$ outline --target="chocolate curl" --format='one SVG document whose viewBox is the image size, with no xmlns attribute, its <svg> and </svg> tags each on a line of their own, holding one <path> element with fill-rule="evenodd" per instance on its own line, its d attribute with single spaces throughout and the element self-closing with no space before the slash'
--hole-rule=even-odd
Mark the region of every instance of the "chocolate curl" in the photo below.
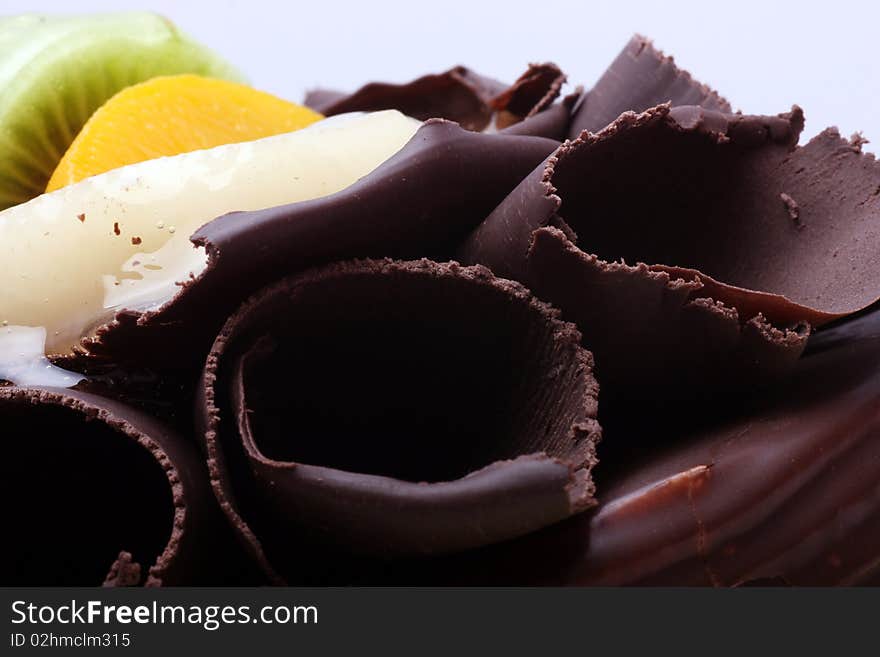
<svg viewBox="0 0 880 657">
<path fill-rule="evenodd" d="M 489 124 L 493 111 L 491 104 L 492 98 L 507 88 L 503 83 L 476 74 L 461 65 L 442 73 L 426 75 L 405 84 L 374 82 L 367 84 L 351 94 L 319 89 L 308 93 L 303 104 L 327 116 L 356 111 L 376 111 L 386 109 L 395 109 L 420 120 L 442 118 L 457 122 L 465 129 L 479 131 Z"/>
<path fill-rule="evenodd" d="M 315 265 L 352 257 L 449 257 L 457 245 L 512 189 L 559 144 L 539 137 L 476 134 L 444 120 L 431 120 L 421 127 L 402 150 L 355 184 L 331 196 L 259 211 L 230 213 L 204 225 L 191 239 L 207 249 L 209 260 L 207 268 L 199 277 L 183 285 L 177 296 L 156 312 L 123 311 L 83 346 L 92 357 L 162 368 L 200 367 L 214 337 L 225 319 L 249 294 L 277 279 Z M 82 370 L 81 363 L 67 366 Z"/>
<path fill-rule="evenodd" d="M 659 434 L 637 463 L 602 485 L 601 505 L 592 516 L 577 518 L 449 569 L 451 573 L 469 571 L 478 582 L 535 583 L 566 585 L 695 585 L 734 586 L 756 581 L 810 586 L 876 584 L 880 575 L 880 337 L 880 311 L 817 334 L 786 385 L 771 393 L 756 395 L 742 404 L 727 400 L 723 409 L 704 414 L 703 422 L 714 420 L 714 426 L 683 435 L 678 427 L 692 423 L 690 407 L 664 422 L 651 422 L 651 430 Z M 605 425 L 609 445 L 619 436 L 611 426 Z M 492 571 L 489 575 L 477 572 L 484 567 Z"/>
<path fill-rule="evenodd" d="M 580 333 L 518 284 L 494 278 L 488 270 L 427 261 L 401 262 L 385 260 L 336 264 L 281 281 L 255 295 L 228 320 L 207 359 L 197 414 L 202 427 L 212 482 L 221 505 L 246 546 L 275 581 L 300 580 L 321 567 L 311 560 L 305 566 L 297 559 L 315 542 L 341 552 L 385 557 L 444 554 L 518 537 L 594 506 L 591 475 L 600 429 L 596 420 L 598 389 L 589 352 L 580 347 Z"/>
<path fill-rule="evenodd" d="M 569 137 L 575 139 L 585 130 L 596 132 L 613 122 L 621 114 L 627 111 L 640 112 L 667 102 L 674 106 L 697 106 L 725 113 L 733 112 L 730 104 L 714 90 L 692 78 L 689 72 L 678 69 L 673 59 L 655 48 L 650 40 L 640 35 L 635 35 L 612 63 L 572 116 Z"/>
<path fill-rule="evenodd" d="M 481 131 L 488 127 L 496 113 L 497 127 L 502 128 L 532 116 L 549 107 L 558 95 L 566 77 L 554 63 L 531 64 L 526 72 L 510 85 L 479 75 L 464 67 L 458 66 L 440 74 L 430 74 L 404 84 L 373 82 L 348 95 L 335 91 L 320 89 L 309 92 L 304 101 L 307 106 L 327 116 L 348 112 L 394 109 L 420 120 L 441 118 L 456 122 L 468 130 Z"/>
<path fill-rule="evenodd" d="M 578 87 L 575 91 L 547 108 L 499 131 L 503 134 L 514 135 L 527 135 L 545 137 L 559 141 L 564 141 L 567 137 L 573 110 L 577 105 L 584 93 L 582 87 Z"/>
<path fill-rule="evenodd" d="M 668 394 L 683 395 L 700 386 L 770 379 L 790 369 L 804 347 L 809 324 L 818 326 L 873 304 L 880 292 L 877 254 L 863 234 L 880 231 L 880 165 L 832 131 L 826 131 L 801 148 L 795 146 L 803 121 L 800 109 L 775 117 L 724 115 L 697 108 L 660 106 L 637 116 L 628 112 L 596 136 L 588 133 L 561 148 L 519 186 L 467 240 L 458 255 L 463 262 L 485 264 L 499 275 L 519 279 L 577 323 L 595 356 L 603 381 L 619 388 L 649 387 L 659 379 L 676 384 L 665 387 Z M 799 222 L 794 222 L 781 194 L 797 200 Z"/>
<path fill-rule="evenodd" d="M 492 99 L 491 104 L 496 111 L 496 127 L 500 130 L 518 123 L 525 119 L 534 117 L 550 107 L 559 95 L 566 78 L 565 74 L 552 62 L 542 64 L 530 64 L 528 70 L 524 73 L 507 89 Z"/>
<path fill-rule="evenodd" d="M 2 564 L 0 579 L 4 585 L 99 586 L 170 585 L 204 582 L 208 576 L 205 551 L 219 549 L 213 541 L 220 517 L 211 495 L 204 463 L 194 446 L 156 420 L 122 404 L 84 392 L 66 389 L 0 387 L 0 415 L 3 425 L 4 453 L 2 479 L 10 534 Z"/>
</svg>

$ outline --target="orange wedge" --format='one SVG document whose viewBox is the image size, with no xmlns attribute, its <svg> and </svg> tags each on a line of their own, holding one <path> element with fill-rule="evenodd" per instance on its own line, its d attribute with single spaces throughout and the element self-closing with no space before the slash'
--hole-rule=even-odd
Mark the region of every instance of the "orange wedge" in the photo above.
<svg viewBox="0 0 880 657">
<path fill-rule="evenodd" d="M 46 191 L 52 191 L 106 171 L 145 160 L 266 137 L 300 129 L 324 117 L 316 112 L 244 85 L 222 80 L 187 74 L 154 78 L 123 90 L 112 97 L 92 115 L 66 152 L 50 179 Z"/>
</svg>

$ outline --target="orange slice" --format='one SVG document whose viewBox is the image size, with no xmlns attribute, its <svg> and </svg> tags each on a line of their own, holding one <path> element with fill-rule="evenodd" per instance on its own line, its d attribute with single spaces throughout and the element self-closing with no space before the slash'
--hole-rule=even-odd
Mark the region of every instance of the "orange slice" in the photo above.
<svg viewBox="0 0 880 657">
<path fill-rule="evenodd" d="M 46 191 L 52 191 L 106 171 L 145 160 L 261 138 L 300 129 L 322 118 L 318 113 L 247 86 L 227 81 L 187 74 L 154 78 L 118 92 L 93 114 L 66 152 L 50 179 Z"/>
</svg>

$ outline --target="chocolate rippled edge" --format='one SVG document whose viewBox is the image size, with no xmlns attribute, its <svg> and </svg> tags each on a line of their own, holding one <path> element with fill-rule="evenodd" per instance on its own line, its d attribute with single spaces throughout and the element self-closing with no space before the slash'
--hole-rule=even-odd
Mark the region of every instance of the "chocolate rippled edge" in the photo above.
<svg viewBox="0 0 880 657">
<path fill-rule="evenodd" d="M 205 554 L 222 520 L 210 491 L 205 463 L 194 445 L 155 419 L 123 404 L 82 391 L 67 389 L 0 387 L 0 415 L 4 428 L 3 486 L 6 493 L 10 539 L 3 560 L 3 584 L 52 585 L 158 586 L 205 582 L 210 574 L 201 566 L 210 560 Z"/>
<path fill-rule="evenodd" d="M 214 492 L 244 544 L 274 582 L 301 581 L 316 562 L 297 563 L 313 541 L 346 553 L 382 557 L 445 554 L 521 536 L 594 506 L 591 471 L 601 430 L 596 420 L 598 386 L 592 375 L 592 355 L 580 346 L 580 333 L 517 283 L 496 278 L 485 268 L 421 261 L 386 260 L 337 263 L 277 282 L 251 298 L 227 321 L 208 356 L 196 407 Z"/>
<path fill-rule="evenodd" d="M 575 139 L 584 131 L 597 132 L 613 122 L 618 116 L 627 111 L 641 112 L 661 104 L 669 102 L 672 106 L 697 106 L 724 113 L 733 112 L 730 103 L 711 88 L 693 78 L 688 72 L 678 68 L 673 58 L 656 49 L 650 39 L 640 35 L 634 35 L 576 109 L 570 122 L 569 138 Z"/>
<path fill-rule="evenodd" d="M 586 133 L 559 148 L 516 189 L 465 242 L 456 256 L 463 262 L 485 264 L 498 274 L 522 281 L 578 325 L 595 356 L 602 380 L 625 388 L 672 376 L 686 385 L 772 379 L 791 369 L 804 347 L 810 328 L 861 310 L 880 297 L 878 258 L 865 235 L 880 232 L 880 165 L 857 144 L 843 139 L 830 128 L 802 147 L 795 146 L 804 121 L 799 107 L 776 117 L 727 115 L 695 107 L 670 108 L 667 103 L 640 114 L 626 113 L 599 134 Z M 797 203 L 797 222 L 790 213 Z"/>
<path fill-rule="evenodd" d="M 880 578 L 880 334 L 880 312 L 876 311 L 815 335 L 784 388 L 754 396 L 720 414 L 711 427 L 674 436 L 675 428 L 655 427 L 674 438 L 674 442 L 659 441 L 611 481 L 603 482 L 598 510 L 526 538 L 438 567 L 438 571 L 458 582 L 576 585 L 666 585 L 735 586 L 748 584 L 821 586 L 842 585 L 876 585 Z M 608 428 L 608 441 L 618 439 Z"/>
<path fill-rule="evenodd" d="M 442 73 L 425 75 L 405 84 L 370 82 L 351 94 L 318 88 L 307 94 L 304 103 L 311 108 L 327 116 L 356 111 L 372 111 L 395 109 L 420 120 L 441 118 L 457 122 L 465 129 L 479 131 L 489 127 L 494 115 L 500 129 L 532 116 L 549 107 L 559 94 L 566 77 L 555 63 L 533 64 L 511 85 L 477 74 L 465 67 L 458 66 Z"/>
<path fill-rule="evenodd" d="M 106 362 L 163 368 L 199 369 L 212 341 L 227 316 L 250 294 L 276 279 L 319 264 L 356 257 L 449 257 L 457 244 L 533 169 L 559 145 L 556 141 L 538 137 L 473 133 L 445 120 L 429 120 L 400 151 L 358 182 L 335 194 L 313 200 L 250 212 L 233 212 L 209 222 L 194 234 L 191 241 L 207 250 L 208 266 L 198 277 L 182 284 L 177 295 L 156 311 L 143 312 L 124 310 L 83 342 L 81 352 L 61 364 L 77 371 L 99 370 Z"/>
</svg>

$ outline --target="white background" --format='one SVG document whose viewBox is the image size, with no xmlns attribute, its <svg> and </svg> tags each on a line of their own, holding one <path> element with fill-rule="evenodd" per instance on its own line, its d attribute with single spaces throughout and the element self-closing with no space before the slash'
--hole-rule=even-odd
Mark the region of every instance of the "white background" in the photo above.
<svg viewBox="0 0 880 657">
<path fill-rule="evenodd" d="M 402 81 L 460 63 L 506 81 L 513 80 L 530 61 L 555 61 L 568 73 L 570 82 L 591 86 L 634 31 L 646 34 L 684 67 L 727 97 L 735 107 L 749 113 L 779 113 L 798 102 L 807 115 L 807 137 L 830 125 L 837 125 L 846 136 L 857 130 L 880 143 L 880 49 L 877 38 L 880 3 L 839 0 L 833 3 L 753 1 L 643 2 L 621 0 L 598 3 L 555 0 L 484 2 L 461 0 L 406 1 L 378 0 L 347 1 L 311 0 L 284 3 L 253 0 L 172 1 L 168 0 L 119 1 L 0 0 L 0 13 L 11 14 L 31 11 L 61 13 L 150 8 L 166 15 L 193 36 L 226 56 L 258 87 L 297 101 L 306 89 L 316 85 L 352 89 L 369 80 Z"/>
</svg>

